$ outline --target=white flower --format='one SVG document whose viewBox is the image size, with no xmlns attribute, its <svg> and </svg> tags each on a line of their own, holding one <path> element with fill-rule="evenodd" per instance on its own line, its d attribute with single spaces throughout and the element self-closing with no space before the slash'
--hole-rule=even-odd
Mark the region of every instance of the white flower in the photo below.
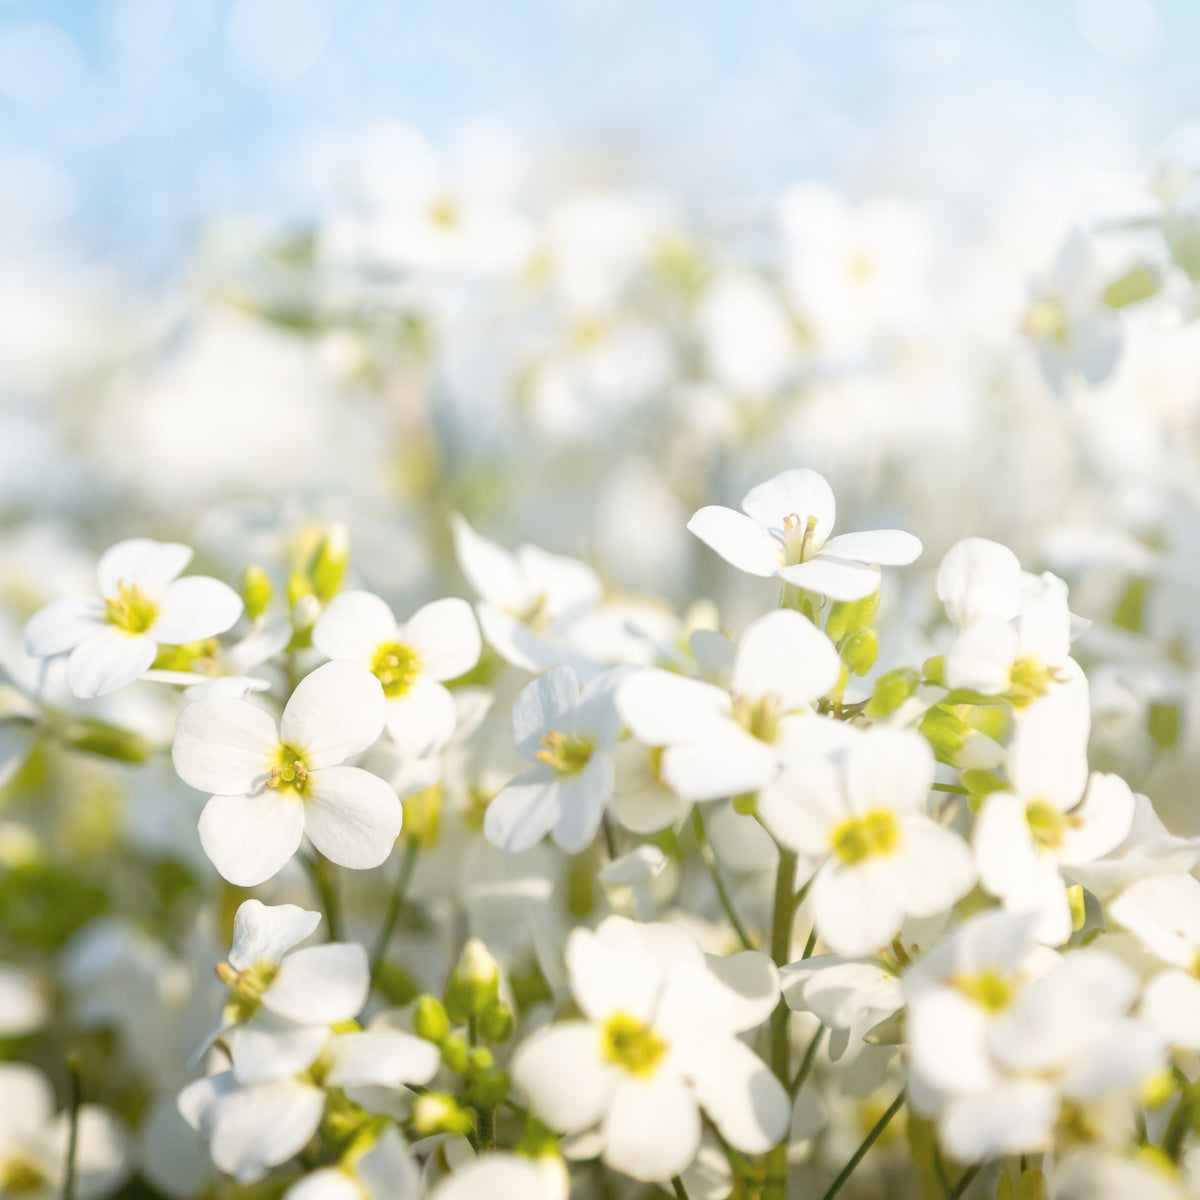
<svg viewBox="0 0 1200 1200">
<path fill-rule="evenodd" d="M 791 725 L 808 719 L 811 705 L 837 683 L 842 666 L 832 642 L 799 613 L 781 608 L 759 619 L 745 631 L 733 663 L 730 692 L 714 685 L 658 669 L 641 670 L 630 676 L 619 689 L 616 702 L 622 717 L 638 740 L 651 747 L 663 747 L 658 774 L 677 793 L 695 800 L 708 800 L 757 791 L 772 781 L 780 769 L 780 745 Z"/>
<path fill-rule="evenodd" d="M 0 1038 L 20 1037 L 36 1031 L 45 1024 L 50 1013 L 50 1007 L 46 991 L 38 977 L 32 970 L 14 965 L 0 964 Z"/>
<path fill-rule="evenodd" d="M 101 556 L 97 568 L 100 597 L 61 598 L 39 611 L 25 627 L 25 645 L 30 656 L 41 658 L 67 653 L 67 683 L 80 698 L 94 698 L 113 691 L 139 678 L 152 667 L 160 644 L 173 645 L 206 639 L 231 628 L 242 612 L 242 602 L 235 591 L 222 582 L 202 575 L 178 579 L 194 552 L 185 545 L 138 538 L 116 543 Z"/>
<path fill-rule="evenodd" d="M 402 824 L 402 808 L 394 792 L 381 778 L 342 763 L 371 745 L 383 729 L 386 707 L 379 681 L 358 664 L 342 661 L 324 664 L 301 681 L 286 706 L 279 723 L 249 700 L 209 696 L 189 703 L 179 716 L 172 753 L 177 772 L 187 784 L 212 795 L 201 815 L 199 827 L 202 846 L 223 877 L 240 886 L 255 886 L 277 873 L 297 851 L 305 834 L 319 851 L 339 865 L 361 869 L 377 866 L 388 857 Z"/>
<path fill-rule="evenodd" d="M 679 928 L 664 924 L 641 925 L 610 916 L 594 932 L 576 928 L 566 944 L 571 987 L 584 1019 L 561 1022 L 539 1031 L 519 1048 L 513 1062 L 513 1078 L 540 1119 L 562 1133 L 596 1129 L 607 1165 L 641 1180 L 665 1180 L 689 1167 L 697 1152 L 701 1133 L 699 1107 L 703 1107 L 729 1144 L 751 1155 L 765 1152 L 785 1134 L 789 1113 L 788 1094 L 762 1061 L 736 1035 L 763 1022 L 778 1000 L 778 979 L 766 958 L 751 951 L 724 961 L 720 978 L 711 970 L 698 946 Z"/>
<path fill-rule="evenodd" d="M 364 664 L 379 680 L 387 700 L 386 727 L 403 755 L 418 758 L 444 746 L 455 731 L 456 713 L 453 697 L 443 683 L 471 671 L 478 661 L 482 642 L 471 607 L 461 599 L 447 598 L 423 606 L 401 627 L 384 601 L 368 591 L 349 591 L 334 597 L 313 628 L 313 646 L 328 658 L 352 660 Z"/>
<path fill-rule="evenodd" d="M 20 1063 L 0 1063 L 0 1196 L 7 1200 L 54 1200 L 63 1194 L 64 1174 L 70 1131 L 69 1113 L 54 1114 L 54 1093 L 47 1078 L 36 1068 Z M 75 1195 L 81 1200 L 97 1200 L 118 1188 L 128 1174 L 128 1149 L 125 1128 L 108 1110 L 86 1103 L 79 1108 Z"/>
<path fill-rule="evenodd" d="M 906 565 L 921 554 L 921 542 L 913 535 L 893 529 L 831 536 L 835 518 L 835 500 L 828 482 L 815 471 L 796 467 L 750 490 L 742 501 L 743 514 L 720 506 L 706 506 L 694 514 L 686 527 L 736 568 L 754 575 L 779 578 L 802 589 L 843 601 L 863 599 L 880 588 L 879 565 Z"/>
<path fill-rule="evenodd" d="M 564 641 L 571 623 L 599 604 L 603 588 L 593 568 L 575 559 L 554 555 L 532 545 L 521 545 L 514 554 L 478 534 L 460 514 L 452 517 L 456 554 L 463 573 L 481 598 L 477 608 L 480 625 L 489 644 L 510 664 L 528 672 L 540 672 L 557 665 L 569 665 L 585 671 L 591 664 Z"/>
<path fill-rule="evenodd" d="M 1156 875 L 1136 883 L 1111 903 L 1109 910 L 1112 919 L 1133 932 L 1149 951 L 1172 968 L 1158 974 L 1145 985 L 1141 1007 L 1142 1016 L 1174 1045 L 1200 1050 L 1200 978 L 1196 975 L 1200 962 L 1200 883 L 1192 875 Z"/>
<path fill-rule="evenodd" d="M 551 831 L 557 844 L 572 854 L 583 850 L 593 839 L 613 788 L 614 772 L 610 753 L 620 731 L 620 721 L 613 703 L 613 691 L 626 672 L 620 667 L 603 673 L 581 690 L 574 672 L 567 666 L 551 670 L 522 690 L 512 709 L 512 735 L 517 748 L 534 766 L 513 778 L 489 803 L 484 816 L 484 833 L 490 842 L 511 852 L 526 851 Z"/>
<path fill-rule="evenodd" d="M 836 954 L 854 958 L 883 948 L 898 933 L 905 917 L 931 917 L 953 906 L 975 883 L 975 866 L 968 846 L 958 835 L 936 824 L 924 811 L 934 777 L 935 761 L 926 741 L 916 732 L 880 726 L 865 730 L 821 719 L 795 726 L 784 740 L 784 774 L 759 797 L 761 817 L 783 845 L 824 861 L 813 878 L 809 895 L 817 934 Z"/>
<path fill-rule="evenodd" d="M 290 1186 L 284 1194 L 284 1200 L 420 1200 L 420 1175 L 407 1145 L 395 1126 L 387 1125 L 364 1153 L 347 1154 L 337 1166 L 318 1168 Z"/>
<path fill-rule="evenodd" d="M 1086 688 L 1074 686 L 1060 689 L 1035 702 L 1020 714 L 1008 752 L 1007 771 L 1011 789 L 989 793 L 979 811 L 972 837 L 982 885 L 1011 911 L 1037 911 L 1040 915 L 1038 937 L 1049 945 L 1061 945 L 1071 934 L 1070 909 L 1060 869 L 1088 863 L 1111 851 L 1127 836 L 1133 819 L 1134 801 L 1129 787 L 1117 775 L 1094 773 L 1089 780 L 1086 750 L 1089 725 Z"/>
<path fill-rule="evenodd" d="M 506 1152 L 491 1152 L 469 1161 L 439 1183 L 431 1194 L 430 1200 L 478 1200 L 481 1196 L 491 1200 L 566 1200 L 569 1188 L 569 1179 L 561 1159 L 551 1156 L 537 1160 Z"/>
</svg>

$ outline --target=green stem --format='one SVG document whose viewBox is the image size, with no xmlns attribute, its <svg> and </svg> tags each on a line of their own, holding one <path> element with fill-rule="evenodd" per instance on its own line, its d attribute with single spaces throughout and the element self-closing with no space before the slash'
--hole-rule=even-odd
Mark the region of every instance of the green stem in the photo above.
<svg viewBox="0 0 1200 1200">
<path fill-rule="evenodd" d="M 961 795 L 971 795 L 969 789 L 963 786 L 950 784 L 936 783 L 931 785 L 931 790 L 946 793 Z"/>
<path fill-rule="evenodd" d="M 745 927 L 733 906 L 732 901 L 720 873 L 713 850 L 707 836 L 702 816 L 698 804 L 692 807 L 692 829 L 698 845 L 701 857 L 712 879 L 722 907 L 740 941 L 745 949 L 751 950 L 756 948 Z"/>
<path fill-rule="evenodd" d="M 310 875 L 317 893 L 320 906 L 326 918 L 328 941 L 338 941 L 340 923 L 336 887 L 327 867 L 326 860 L 315 850 L 311 856 L 302 853 L 300 857 Z"/>
<path fill-rule="evenodd" d="M 63 1185 L 63 1200 L 74 1200 L 76 1191 L 77 1169 L 77 1153 L 80 1109 L 82 1101 L 82 1084 L 80 1063 L 76 1054 L 70 1054 L 67 1060 L 70 1083 L 70 1124 Z"/>
<path fill-rule="evenodd" d="M 984 1164 L 982 1162 L 974 1165 L 965 1171 L 960 1178 L 951 1195 L 951 1200 L 959 1200 L 966 1192 L 978 1174 Z"/>
<path fill-rule="evenodd" d="M 417 840 L 412 840 L 406 845 L 396 883 L 391 896 L 384 920 L 379 932 L 371 959 L 371 970 L 370 977 L 372 985 L 376 983 L 378 972 L 386 957 L 386 952 L 404 904 L 407 891 L 415 865 L 419 847 Z"/>
<path fill-rule="evenodd" d="M 880 1118 L 848 1161 L 821 1200 L 832 1200 L 848 1180 L 861 1161 L 881 1135 L 887 1126 L 905 1102 L 905 1091 L 902 1089 L 890 1106 Z"/>
<path fill-rule="evenodd" d="M 680 1176 L 677 1175 L 672 1178 L 672 1185 L 677 1200 L 689 1200 L 688 1194 Z"/>
<path fill-rule="evenodd" d="M 818 1027 L 810 1042 L 800 1067 L 790 1086 L 790 1095 L 796 1097 L 812 1069 L 819 1044 L 827 1029 L 823 1021 Z"/>
<path fill-rule="evenodd" d="M 792 927 L 795 911 L 794 885 L 797 862 L 796 854 L 780 846 L 774 901 L 771 944 L 771 957 L 779 968 L 790 960 Z M 782 996 L 770 1019 L 771 1055 L 771 1068 L 786 1090 L 790 1085 L 789 1007 Z M 762 1200 L 785 1200 L 788 1144 L 786 1136 L 767 1156 Z"/>
</svg>

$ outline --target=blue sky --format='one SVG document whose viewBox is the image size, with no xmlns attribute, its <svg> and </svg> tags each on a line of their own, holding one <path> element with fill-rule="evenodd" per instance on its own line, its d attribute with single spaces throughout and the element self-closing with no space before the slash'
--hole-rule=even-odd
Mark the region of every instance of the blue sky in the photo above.
<svg viewBox="0 0 1200 1200">
<path fill-rule="evenodd" d="M 881 160 L 914 155 L 932 171 L 990 168 L 1036 153 L 1102 159 L 1118 143 L 1148 152 L 1173 125 L 1200 112 L 1200 4 L 1179 0 L 502 0 L 0 0 L 0 164 L 43 197 L 52 175 L 61 220 L 51 232 L 101 251 L 153 258 L 185 246 L 201 225 L 223 212 L 297 213 L 312 202 L 303 167 L 313 138 L 340 138 L 376 119 L 407 118 L 439 141 L 469 121 L 487 117 L 537 137 L 620 147 L 648 174 L 704 194 L 745 194 L 801 173 L 854 177 Z"/>
</svg>

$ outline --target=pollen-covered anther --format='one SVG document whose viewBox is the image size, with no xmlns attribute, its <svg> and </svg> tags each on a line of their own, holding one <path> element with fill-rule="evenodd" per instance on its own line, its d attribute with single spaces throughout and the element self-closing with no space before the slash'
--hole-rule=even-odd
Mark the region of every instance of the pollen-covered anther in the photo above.
<svg viewBox="0 0 1200 1200">
<path fill-rule="evenodd" d="M 591 742 L 576 735 L 569 735 L 557 730 L 550 730 L 538 738 L 545 748 L 534 753 L 534 760 L 550 766 L 559 774 L 568 774 L 578 772 L 590 760 L 594 748 Z"/>
</svg>

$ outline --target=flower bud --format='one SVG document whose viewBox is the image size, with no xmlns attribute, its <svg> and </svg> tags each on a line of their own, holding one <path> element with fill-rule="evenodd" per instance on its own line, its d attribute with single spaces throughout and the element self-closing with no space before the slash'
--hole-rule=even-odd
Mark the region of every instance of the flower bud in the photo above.
<svg viewBox="0 0 1200 1200">
<path fill-rule="evenodd" d="M 470 1050 L 469 1059 L 469 1071 L 474 1074 L 481 1074 L 493 1068 L 495 1064 L 494 1056 L 490 1050 L 485 1047 L 476 1047 Z"/>
<path fill-rule="evenodd" d="M 846 667 L 855 674 L 861 676 L 866 674 L 874 664 L 879 650 L 878 635 L 873 628 L 861 628 L 847 637 L 841 648 L 841 658 Z"/>
<path fill-rule="evenodd" d="M 497 1002 L 499 989 L 499 969 L 496 961 L 481 939 L 474 937 L 468 939 L 458 962 L 448 981 L 445 996 L 446 1009 L 451 1021 L 460 1023 L 480 1014 L 491 1004 Z"/>
<path fill-rule="evenodd" d="M 515 1025 L 511 1008 L 503 1002 L 497 1002 L 484 1010 L 479 1019 L 479 1033 L 487 1042 L 500 1043 L 506 1042 L 511 1036 Z"/>
<path fill-rule="evenodd" d="M 921 668 L 921 675 L 926 682 L 941 686 L 944 682 L 944 654 L 926 659 Z"/>
<path fill-rule="evenodd" d="M 63 731 L 63 741 L 69 748 L 115 761 L 136 763 L 145 761 L 150 755 L 151 749 L 144 739 L 136 733 L 102 721 L 90 719 L 83 719 L 72 723 Z"/>
<path fill-rule="evenodd" d="M 328 527 L 313 557 L 309 571 L 314 593 L 323 604 L 327 604 L 338 591 L 349 560 L 349 540 L 346 528 L 339 522 Z"/>
<path fill-rule="evenodd" d="M 252 620 L 257 619 L 268 607 L 272 593 L 271 581 L 265 570 L 260 566 L 252 564 L 244 570 L 241 581 L 241 592 L 247 616 Z"/>
<path fill-rule="evenodd" d="M 436 996 L 426 993 L 419 996 L 416 1000 L 413 1019 L 416 1035 L 439 1046 L 449 1034 L 450 1027 L 449 1020 L 444 1006 Z"/>
<path fill-rule="evenodd" d="M 454 1097 L 443 1093 L 429 1092 L 418 1096 L 414 1102 L 412 1110 L 413 1127 L 422 1137 L 443 1133 L 459 1136 L 466 1136 L 474 1132 L 475 1126 L 474 1114 L 460 1105 Z"/>
<path fill-rule="evenodd" d="M 473 1079 L 469 1091 L 469 1096 L 473 1104 L 481 1108 L 492 1108 L 501 1103 L 507 1097 L 511 1082 L 506 1071 L 492 1068 L 482 1072 Z"/>
<path fill-rule="evenodd" d="M 464 1037 L 460 1034 L 451 1034 L 442 1041 L 441 1046 L 442 1058 L 447 1068 L 457 1074 L 464 1074 L 468 1071 L 470 1062 L 470 1053 L 468 1045 Z"/>
<path fill-rule="evenodd" d="M 893 712 L 914 693 L 919 681 L 919 673 L 912 668 L 897 668 L 881 674 L 876 680 L 873 692 L 864 709 L 865 715 L 872 719 L 879 719 Z"/>
<path fill-rule="evenodd" d="M 877 590 L 869 596 L 856 601 L 840 601 L 833 604 L 826 622 L 825 632 L 832 641 L 839 643 L 845 638 L 870 625 L 877 613 L 881 592 Z"/>
</svg>

